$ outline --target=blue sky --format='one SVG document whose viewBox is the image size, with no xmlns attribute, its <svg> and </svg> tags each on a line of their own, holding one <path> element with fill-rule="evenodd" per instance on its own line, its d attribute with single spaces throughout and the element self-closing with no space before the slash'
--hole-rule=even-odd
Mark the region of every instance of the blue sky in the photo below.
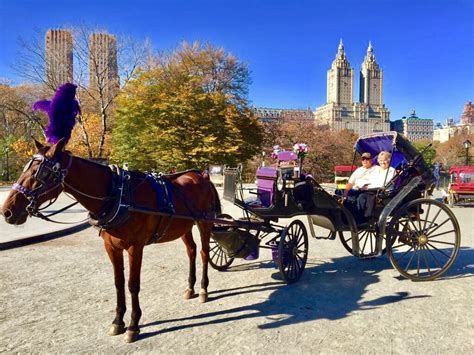
<svg viewBox="0 0 474 355">
<path fill-rule="evenodd" d="M 32 38 L 37 28 L 43 33 L 49 28 L 58 28 L 82 24 L 99 27 L 115 34 L 130 36 L 138 40 L 149 38 L 157 50 L 170 50 L 182 41 L 202 41 L 221 46 L 249 65 L 252 78 L 249 97 L 253 105 L 280 108 L 314 108 L 326 102 L 326 74 L 336 54 L 339 38 L 343 39 L 347 57 L 355 71 L 354 100 L 358 99 L 359 72 L 370 39 L 377 60 L 384 71 L 383 100 L 390 111 L 392 120 L 408 115 L 413 107 L 420 117 L 443 121 L 448 117 L 458 119 L 466 102 L 474 100 L 474 0 L 360 0 L 356 1 L 250 0 L 229 1 L 207 0 L 198 1 L 188 0 L 81 1 L 69 0 L 56 1 L 0 0 L 0 78 L 8 78 L 18 82 L 12 70 L 19 49 L 18 37 Z"/>
</svg>

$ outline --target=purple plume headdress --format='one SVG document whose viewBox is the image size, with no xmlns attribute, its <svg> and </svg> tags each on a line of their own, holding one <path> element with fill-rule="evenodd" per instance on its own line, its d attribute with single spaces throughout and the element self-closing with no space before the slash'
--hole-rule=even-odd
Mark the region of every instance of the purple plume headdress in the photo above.
<svg viewBox="0 0 474 355">
<path fill-rule="evenodd" d="M 47 100 L 43 100 L 35 102 L 32 107 L 34 111 L 40 110 L 48 114 L 49 118 L 49 123 L 45 131 L 45 133 L 49 143 L 54 144 L 58 142 L 61 138 L 65 138 L 66 142 L 70 139 L 75 122 L 75 118 L 77 114 L 80 114 L 80 107 L 78 102 L 75 98 L 76 90 L 77 86 L 70 83 L 66 83 L 59 87 L 56 91 L 54 96 L 51 101 Z"/>
</svg>

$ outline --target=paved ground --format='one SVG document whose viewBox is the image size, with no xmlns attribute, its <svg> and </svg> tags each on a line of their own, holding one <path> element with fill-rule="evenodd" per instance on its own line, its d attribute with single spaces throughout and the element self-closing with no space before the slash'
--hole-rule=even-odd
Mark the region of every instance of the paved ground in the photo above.
<svg viewBox="0 0 474 355">
<path fill-rule="evenodd" d="M 238 261 L 226 272 L 210 271 L 209 303 L 200 304 L 197 299 L 186 301 L 182 299 L 187 277 L 187 259 L 184 247 L 180 241 L 146 247 L 142 275 L 141 303 L 143 312 L 141 338 L 134 344 L 124 344 L 122 336 L 110 337 L 106 334 L 114 315 L 115 297 L 111 267 L 97 232 L 92 228 L 61 238 L 0 252 L 0 352 L 39 353 L 127 353 L 131 352 L 162 353 L 367 353 L 468 354 L 474 352 L 474 244 L 472 208 L 453 208 L 462 226 L 462 250 L 455 264 L 443 279 L 432 282 L 416 283 L 401 279 L 385 257 L 370 261 L 360 261 L 349 255 L 338 241 L 311 240 L 308 264 L 301 280 L 292 286 L 282 284 L 269 252 L 263 251 L 260 259 L 254 262 Z M 224 211 L 237 217 L 236 208 L 225 202 Z"/>
<path fill-rule="evenodd" d="M 38 218 L 29 218 L 26 224 L 19 226 L 13 226 L 8 224 L 0 217 L 0 250 L 18 245 L 24 243 L 29 243 L 46 239 L 58 236 L 65 232 L 83 229 L 84 221 L 87 216 L 86 210 L 79 205 L 77 205 L 51 218 L 54 220 L 72 224 L 57 224 L 45 221 Z M 51 206 L 44 211 L 45 215 L 65 207 L 73 202 L 66 194 L 61 194 L 57 201 Z M 9 186 L 0 186 L 0 208 L 7 197 L 11 187 Z"/>
</svg>

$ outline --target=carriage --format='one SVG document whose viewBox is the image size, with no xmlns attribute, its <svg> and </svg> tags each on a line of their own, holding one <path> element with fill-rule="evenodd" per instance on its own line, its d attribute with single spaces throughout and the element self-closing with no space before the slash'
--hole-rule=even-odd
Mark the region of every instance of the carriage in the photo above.
<svg viewBox="0 0 474 355">
<path fill-rule="evenodd" d="M 303 173 L 303 157 L 291 151 L 281 151 L 276 154 L 276 165 L 267 167 L 263 166 L 256 171 L 256 188 L 247 188 L 242 184 L 241 167 L 225 170 L 224 197 L 242 209 L 244 218 L 236 219 L 223 215 L 217 220 L 213 231 L 210 258 L 211 266 L 218 270 L 226 270 L 236 258 L 255 259 L 259 249 L 270 249 L 274 260 L 277 264 L 283 280 L 288 283 L 296 282 L 303 274 L 308 254 L 308 233 L 305 224 L 300 219 L 293 219 L 287 227 L 278 224 L 279 219 L 306 215 L 312 238 L 335 240 L 337 235 L 347 251 L 357 258 L 364 259 L 375 258 L 387 253 L 392 265 L 405 277 L 415 281 L 432 280 L 444 274 L 454 262 L 460 247 L 460 229 L 455 216 L 447 206 L 429 197 L 434 186 L 432 172 L 426 165 L 421 154 L 402 136 L 393 131 L 361 136 L 355 145 L 353 162 L 365 152 L 370 152 L 376 162 L 377 155 L 382 151 L 391 152 L 390 166 L 397 170 L 395 176 L 381 188 L 364 191 L 370 198 L 372 212 L 369 218 L 358 216 L 353 207 L 354 201 L 345 201 L 340 194 L 327 191 L 311 175 Z M 314 226 L 328 230 L 328 237 L 317 237 Z"/>
<path fill-rule="evenodd" d="M 450 182 L 448 188 L 447 201 L 451 208 L 454 204 L 471 203 L 474 199 L 474 166 L 454 166 L 450 167 L 449 171 L 450 177 Z"/>
<path fill-rule="evenodd" d="M 13 186 L 0 211 L 8 224 L 19 225 L 25 223 L 30 215 L 54 222 L 49 217 L 79 203 L 89 211 L 90 222 L 98 228 L 113 267 L 116 293 L 115 317 L 108 334 L 117 335 L 126 332 L 125 340 L 130 343 L 138 339 L 141 312 L 139 299 L 141 270 L 144 247 L 149 244 L 169 242 L 180 238 L 185 244 L 189 261 L 188 285 L 183 295 L 186 300 L 195 296 L 197 246 L 193 240 L 192 227 L 197 224 L 201 238 L 201 257 L 203 264 L 199 301 L 208 301 L 208 259 L 214 268 L 225 271 L 236 257 L 253 259 L 260 248 L 270 248 L 283 278 L 288 283 L 297 281 L 304 271 L 308 253 L 308 234 L 304 223 L 295 218 L 288 226 L 278 225 L 278 219 L 307 215 L 311 236 L 315 236 L 313 224 L 329 230 L 328 239 L 334 239 L 337 234 L 348 251 L 358 258 L 372 258 L 387 253 L 394 267 L 403 275 L 414 280 L 431 280 L 445 273 L 455 260 L 460 247 L 460 230 L 455 217 L 447 206 L 423 196 L 430 192 L 432 181 L 431 171 L 425 166 L 421 155 L 402 137 L 392 132 L 362 137 L 356 142 L 354 158 L 363 152 L 369 152 L 374 156 L 383 151 L 392 151 L 391 165 L 399 171 L 385 188 L 364 192 L 371 194 L 373 213 L 369 219 L 361 221 L 351 210 L 351 205 L 343 201 L 340 196 L 328 192 L 311 176 L 303 172 L 303 156 L 300 145 L 297 152 L 276 151 L 277 166 L 259 168 L 257 172 L 257 188 L 246 191 L 241 183 L 241 168 L 226 170 L 224 181 L 224 197 L 231 200 L 244 211 L 244 218 L 238 219 L 219 214 L 221 210 L 219 196 L 207 173 L 191 170 L 168 175 L 130 171 L 114 166 L 107 167 L 96 162 L 77 157 L 65 149 L 80 109 L 75 97 L 76 85 L 67 83 L 58 88 L 53 98 L 36 102 L 32 108 L 47 112 L 49 123 L 45 133 L 51 145 L 45 145 L 35 140 L 36 151 Z M 126 310 L 123 250 L 128 252 L 129 266 L 128 288 L 131 294 L 132 308 L 130 324 L 125 328 L 124 317 Z M 40 211 L 54 203 L 62 191 L 71 194 L 77 202 L 47 215 Z M 214 242 L 210 252 L 209 247 L 211 234 Z M 252 198 L 246 198 L 244 192 L 249 193 Z"/>
</svg>

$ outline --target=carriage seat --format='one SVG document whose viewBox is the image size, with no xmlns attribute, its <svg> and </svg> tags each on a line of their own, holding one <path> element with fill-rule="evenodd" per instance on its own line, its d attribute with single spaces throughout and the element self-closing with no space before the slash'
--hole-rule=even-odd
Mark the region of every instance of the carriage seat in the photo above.
<svg viewBox="0 0 474 355">
<path fill-rule="evenodd" d="M 255 208 L 258 207 L 264 207 L 266 208 L 272 205 L 274 190 L 276 182 L 277 176 L 277 167 L 259 167 L 256 174 L 257 179 L 256 182 L 256 191 L 250 192 L 255 195 L 248 198 L 244 200 L 245 204 Z"/>
</svg>

